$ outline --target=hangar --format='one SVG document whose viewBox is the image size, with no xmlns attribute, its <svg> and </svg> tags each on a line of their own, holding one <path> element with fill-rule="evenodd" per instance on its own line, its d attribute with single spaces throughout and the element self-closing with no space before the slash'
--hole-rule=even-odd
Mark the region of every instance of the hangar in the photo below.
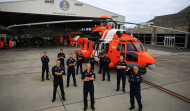
<svg viewBox="0 0 190 111">
<path fill-rule="evenodd" d="M 16 40 L 20 40 L 20 42 L 24 42 L 25 45 L 32 45 L 35 41 L 36 39 L 40 39 L 44 41 L 47 41 L 52 42 L 52 40 L 59 43 L 57 40 L 58 38 L 58 40 L 62 39 L 62 41 L 66 39 L 67 39 L 66 31 L 68 30 L 72 30 L 74 32 L 81 32 L 84 34 L 89 34 L 93 26 L 98 25 L 97 23 L 91 22 L 78 22 L 58 23 L 54 24 L 34 25 L 27 25 L 18 27 L 14 27 L 14 25 L 25 24 L 44 22 L 55 21 L 78 20 L 86 20 L 93 19 L 97 18 L 102 15 L 107 15 L 111 17 L 114 21 L 124 22 L 125 21 L 125 17 L 121 15 L 92 6 L 75 0 L 21 0 L 17 0 L 19 1 L 5 2 L 0 3 L 0 38 L 4 40 L 6 45 L 7 42 L 8 44 L 8 40 L 12 39 Z M 121 29 L 123 28 L 123 24 L 117 24 L 112 27 L 116 28 Z"/>
</svg>

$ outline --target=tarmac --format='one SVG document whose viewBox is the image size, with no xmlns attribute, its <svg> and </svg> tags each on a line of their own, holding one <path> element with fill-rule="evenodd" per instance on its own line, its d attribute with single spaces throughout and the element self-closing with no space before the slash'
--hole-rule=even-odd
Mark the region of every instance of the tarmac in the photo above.
<svg viewBox="0 0 190 111">
<path fill-rule="evenodd" d="M 55 103 L 51 102 L 53 94 L 53 83 L 52 79 L 41 82 L 41 70 L 42 64 L 40 59 L 44 51 L 47 51 L 50 59 L 49 65 L 51 78 L 52 76 L 51 69 L 55 64 L 57 57 L 60 48 L 63 48 L 67 60 L 69 56 L 69 53 L 73 53 L 73 51 L 80 48 L 72 47 L 55 47 L 53 48 L 20 48 L 4 49 L 0 49 L 0 111 L 83 111 L 83 83 L 81 79 L 81 75 L 76 75 L 77 84 L 78 86 L 74 88 L 72 78 L 71 78 L 70 82 L 70 87 L 66 89 L 66 76 L 63 76 L 64 84 L 64 88 L 66 97 L 66 101 L 62 101 L 60 98 L 60 92 L 59 87 Z M 175 50 L 175 48 L 170 48 L 155 46 L 145 46 L 150 54 L 155 54 L 154 57 L 157 63 L 155 69 L 151 70 L 147 68 L 147 74 L 144 75 L 143 79 L 159 86 L 166 89 L 176 93 L 188 99 L 190 98 L 190 50 Z M 110 69 L 111 77 L 111 81 L 102 81 L 102 74 L 97 74 L 99 69 L 98 64 L 95 64 L 96 80 L 94 81 L 95 89 L 95 105 L 96 111 L 128 111 L 130 106 L 129 85 L 127 81 L 126 86 L 126 93 L 123 93 L 122 90 L 116 93 L 116 69 Z M 189 111 L 190 105 L 188 102 L 182 100 L 152 86 L 142 82 L 141 87 L 142 102 L 143 106 L 143 111 Z M 138 111 L 138 106 L 136 102 L 136 108 L 132 111 Z M 88 111 L 92 111 L 90 107 L 90 100 L 89 103 Z M 83 69 L 86 67 L 84 62 Z"/>
</svg>

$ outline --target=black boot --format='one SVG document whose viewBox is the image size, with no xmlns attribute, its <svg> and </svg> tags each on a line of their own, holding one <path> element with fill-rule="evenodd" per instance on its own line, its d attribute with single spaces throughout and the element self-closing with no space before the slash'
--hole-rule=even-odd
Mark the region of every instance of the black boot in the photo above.
<svg viewBox="0 0 190 111">
<path fill-rule="evenodd" d="M 42 81 L 44 81 L 44 78 L 42 78 Z"/>
<path fill-rule="evenodd" d="M 52 101 L 53 102 L 57 99 L 53 98 Z"/>
<path fill-rule="evenodd" d="M 123 90 L 124 94 L 126 92 L 124 88 Z"/>
<path fill-rule="evenodd" d="M 62 96 L 63 101 L 67 100 L 65 98 L 65 96 Z"/>
<path fill-rule="evenodd" d="M 87 110 L 87 106 L 84 106 L 84 111 L 86 111 Z"/>
<path fill-rule="evenodd" d="M 139 107 L 139 111 L 142 111 L 143 105 L 142 107 L 142 103 Z"/>
<path fill-rule="evenodd" d="M 132 110 L 136 107 L 130 107 L 129 110 Z"/>
<path fill-rule="evenodd" d="M 46 78 L 46 80 L 51 80 L 48 78 Z"/>
<path fill-rule="evenodd" d="M 117 88 L 116 91 L 119 91 L 119 88 Z"/>
<path fill-rule="evenodd" d="M 90 107 L 92 108 L 90 109 L 95 110 L 95 107 L 93 106 Z"/>
</svg>

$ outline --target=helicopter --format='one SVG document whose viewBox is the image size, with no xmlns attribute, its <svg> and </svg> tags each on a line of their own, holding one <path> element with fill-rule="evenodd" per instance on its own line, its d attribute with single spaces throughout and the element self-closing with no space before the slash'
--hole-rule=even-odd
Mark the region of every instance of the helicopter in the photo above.
<svg viewBox="0 0 190 111">
<path fill-rule="evenodd" d="M 98 58 L 101 49 L 104 49 L 107 54 L 108 52 L 108 56 L 111 60 L 111 63 L 109 64 L 109 68 L 113 68 L 116 67 L 116 64 L 119 60 L 120 55 L 124 55 L 124 60 L 127 64 L 127 70 L 131 71 L 132 67 L 136 66 L 139 67 L 142 74 L 146 74 L 146 68 L 154 69 L 155 67 L 156 62 L 154 58 L 153 59 L 153 55 L 149 54 L 140 41 L 136 38 L 132 36 L 127 34 L 126 31 L 112 28 L 113 24 L 115 27 L 115 24 L 120 23 L 117 21 L 113 21 L 110 16 L 104 15 L 103 15 L 99 17 L 100 18 L 85 20 L 69 20 L 57 21 L 43 22 L 33 23 L 23 24 L 11 25 L 5 28 L 8 29 L 15 27 L 29 26 L 34 25 L 55 24 L 61 23 L 84 22 L 96 22 L 99 24 L 92 28 L 92 31 L 90 35 L 86 36 L 73 36 L 73 34 L 69 31 L 68 30 L 68 34 L 70 41 L 70 43 L 73 47 L 75 43 L 76 43 L 80 45 L 81 51 L 84 56 L 84 60 L 90 57 L 90 54 L 94 54 L 93 55 L 96 61 L 100 64 L 99 57 Z M 173 30 L 174 29 L 169 29 L 164 27 L 154 26 L 151 27 L 162 28 L 169 30 Z M 128 22 L 121 22 L 124 23 L 129 24 L 142 25 L 140 24 L 132 23 Z M 78 50 L 73 51 L 77 54 L 79 50 Z"/>
<path fill-rule="evenodd" d="M 133 66 L 138 66 L 143 74 L 146 74 L 146 69 L 147 67 L 151 69 L 155 67 L 156 62 L 152 55 L 148 53 L 148 52 L 144 47 L 140 41 L 136 38 L 132 36 L 127 34 L 126 31 L 118 29 L 114 29 L 108 24 L 115 21 L 112 21 L 111 17 L 106 15 L 103 15 L 99 17 L 99 19 L 100 25 L 93 27 L 90 35 L 82 37 L 83 36 L 74 36 L 73 37 L 72 32 L 68 31 L 68 35 L 70 40 L 70 43 L 73 47 L 75 43 L 76 43 L 80 45 L 81 50 L 80 50 L 84 56 L 84 60 L 90 57 L 90 54 L 94 54 L 93 55 L 96 61 L 100 64 L 99 58 L 98 57 L 101 49 L 104 49 L 111 61 L 108 68 L 112 68 L 116 67 L 116 63 L 121 59 L 119 59 L 120 55 L 123 55 L 124 59 L 124 60 L 127 64 L 127 68 L 132 69 Z M 73 51 L 77 54 L 79 50 L 78 50 Z"/>
</svg>

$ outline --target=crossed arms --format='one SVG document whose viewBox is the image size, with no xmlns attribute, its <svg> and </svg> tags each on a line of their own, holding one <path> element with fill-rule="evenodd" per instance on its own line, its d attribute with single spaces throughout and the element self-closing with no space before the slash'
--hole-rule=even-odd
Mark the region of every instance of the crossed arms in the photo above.
<svg viewBox="0 0 190 111">
<path fill-rule="evenodd" d="M 86 77 L 82 80 L 85 81 L 96 80 L 94 79 L 94 75 L 91 76 L 93 77 Z"/>
</svg>

